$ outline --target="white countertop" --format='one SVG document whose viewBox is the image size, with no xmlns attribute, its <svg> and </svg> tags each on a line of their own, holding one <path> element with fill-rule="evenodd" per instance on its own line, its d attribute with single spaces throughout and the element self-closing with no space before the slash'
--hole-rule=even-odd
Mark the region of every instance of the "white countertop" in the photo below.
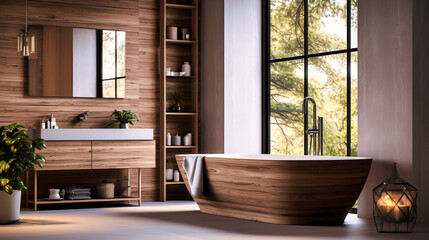
<svg viewBox="0 0 429 240">
<path fill-rule="evenodd" d="M 139 128 L 131 129 L 107 128 L 98 128 L 89 129 L 74 128 L 70 129 L 29 129 L 28 134 L 32 139 L 41 138 L 47 141 L 70 141 L 101 140 L 99 141 L 106 140 L 153 140 L 153 129 L 143 129 Z"/>
</svg>

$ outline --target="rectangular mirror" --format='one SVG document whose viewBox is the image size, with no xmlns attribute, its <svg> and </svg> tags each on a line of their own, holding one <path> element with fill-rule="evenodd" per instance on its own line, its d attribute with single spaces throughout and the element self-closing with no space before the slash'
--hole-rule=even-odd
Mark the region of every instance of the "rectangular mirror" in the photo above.
<svg viewBox="0 0 429 240">
<path fill-rule="evenodd" d="M 126 64 L 126 56 L 125 52 L 126 38 L 126 33 L 123 31 L 91 29 L 50 26 L 29 26 L 29 30 L 30 34 L 35 34 L 36 38 L 36 52 L 28 57 L 28 95 L 42 97 L 74 97 L 97 98 L 125 98 Z"/>
</svg>

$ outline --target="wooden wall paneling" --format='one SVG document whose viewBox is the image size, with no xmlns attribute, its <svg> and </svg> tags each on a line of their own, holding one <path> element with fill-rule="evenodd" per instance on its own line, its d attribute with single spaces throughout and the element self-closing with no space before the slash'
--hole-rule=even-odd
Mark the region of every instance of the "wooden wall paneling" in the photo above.
<svg viewBox="0 0 429 240">
<path fill-rule="evenodd" d="M 47 141 L 46 144 L 47 148 L 41 151 L 37 149 L 37 152 L 45 156 L 47 160 L 42 169 L 38 167 L 38 171 L 55 170 L 68 170 L 87 169 L 91 169 L 91 141 Z"/>
<path fill-rule="evenodd" d="M 154 136 L 157 143 L 160 143 L 160 134 L 159 107 L 160 96 L 159 66 L 160 53 L 159 40 L 160 19 L 159 12 L 159 1 L 149 0 L 139 0 L 139 64 L 141 71 L 139 71 L 139 81 L 140 85 L 139 92 L 140 99 L 139 103 L 140 119 L 139 126 L 146 127 L 154 127 Z M 157 158 L 156 169 L 142 169 L 142 201 L 152 201 L 159 200 L 160 184 L 159 182 L 160 152 L 159 144 L 156 144 L 157 154 Z M 134 179 L 132 170 L 132 181 Z"/>
<path fill-rule="evenodd" d="M 155 141 L 92 141 L 92 169 L 124 168 L 156 168 L 155 159 Z"/>
<path fill-rule="evenodd" d="M 0 125 L 17 122 L 31 128 L 39 128 L 40 119 L 51 113 L 57 118 L 57 122 L 60 128 L 96 128 L 117 127 L 109 124 L 109 116 L 114 109 L 128 109 L 138 113 L 140 121 L 135 123 L 135 128 L 153 128 L 155 140 L 160 141 L 159 102 L 159 68 L 158 61 L 160 57 L 159 48 L 159 0 L 95 0 L 91 1 L 77 0 L 30 0 L 28 6 L 29 25 L 40 25 L 104 29 L 123 30 L 127 31 L 126 60 L 127 69 L 126 90 L 126 98 L 121 100 L 115 99 L 63 98 L 53 97 L 47 98 L 27 97 L 27 60 L 16 51 L 16 40 L 18 35 L 24 28 L 24 0 L 2 0 L 0 4 L 0 9 L 4 10 L 0 17 L 0 98 L 3 102 L 0 106 Z M 142 169 L 142 199 L 148 201 L 159 200 L 159 162 L 156 169 Z M 89 120 L 85 122 L 78 121 L 76 116 L 86 110 L 89 111 Z M 157 161 L 160 155 L 157 147 Z M 40 181 L 44 180 L 43 174 Z"/>
</svg>

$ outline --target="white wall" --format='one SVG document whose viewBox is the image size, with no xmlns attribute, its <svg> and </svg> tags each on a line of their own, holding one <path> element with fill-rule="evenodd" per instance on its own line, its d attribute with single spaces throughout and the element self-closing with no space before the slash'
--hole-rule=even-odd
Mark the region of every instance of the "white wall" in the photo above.
<svg viewBox="0 0 429 240">
<path fill-rule="evenodd" d="M 225 0 L 225 32 L 224 30 L 225 48 L 224 52 L 225 58 L 225 74 L 224 78 L 225 90 L 225 153 L 261 153 L 262 149 L 262 114 L 261 65 L 261 0 Z"/>
<path fill-rule="evenodd" d="M 262 146 L 261 105 L 262 101 L 261 94 L 261 0 L 226 0 L 220 1 L 202 0 L 201 5 L 201 103 L 201 153 L 261 153 Z"/>
<path fill-rule="evenodd" d="M 429 30 L 427 26 L 429 22 L 427 11 L 429 7 L 427 0 L 380 0 L 376 1 L 368 0 L 359 0 L 359 60 L 358 145 L 358 155 L 373 157 L 373 162 L 369 176 L 358 202 L 358 211 L 359 217 L 372 218 L 372 212 L 373 202 L 372 189 L 384 180 L 390 176 L 394 162 L 398 163 L 398 169 L 400 176 L 419 189 L 419 196 L 417 202 L 417 222 L 419 227 L 429 227 L 429 178 L 428 174 L 429 170 L 429 143 L 427 123 L 429 118 L 429 109 L 427 104 L 429 100 L 428 61 L 429 49 L 428 45 L 429 37 Z"/>
</svg>

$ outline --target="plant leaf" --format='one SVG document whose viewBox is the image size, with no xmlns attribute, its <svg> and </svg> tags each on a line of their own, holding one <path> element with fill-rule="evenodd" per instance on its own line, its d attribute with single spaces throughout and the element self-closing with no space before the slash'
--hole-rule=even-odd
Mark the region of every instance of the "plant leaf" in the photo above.
<svg viewBox="0 0 429 240">
<path fill-rule="evenodd" d="M 45 156 L 38 154 L 36 154 L 36 158 L 39 159 L 44 163 L 46 163 L 46 159 Z"/>
<path fill-rule="evenodd" d="M 4 188 L 5 192 L 9 194 L 10 196 L 13 192 L 13 187 L 11 185 L 8 185 L 4 186 Z"/>
<path fill-rule="evenodd" d="M 16 150 L 15 146 L 11 145 L 13 146 L 10 146 L 10 149 L 12 153 L 16 153 L 17 152 L 17 148 Z"/>
<path fill-rule="evenodd" d="M 6 178 L 1 178 L 0 181 L 0 185 L 1 187 L 5 187 L 10 181 L 10 179 Z"/>
<path fill-rule="evenodd" d="M 2 160 L 4 161 L 0 161 L 0 173 L 8 171 L 8 170 L 10 166 L 10 163 L 9 165 L 6 161 Z"/>
</svg>

